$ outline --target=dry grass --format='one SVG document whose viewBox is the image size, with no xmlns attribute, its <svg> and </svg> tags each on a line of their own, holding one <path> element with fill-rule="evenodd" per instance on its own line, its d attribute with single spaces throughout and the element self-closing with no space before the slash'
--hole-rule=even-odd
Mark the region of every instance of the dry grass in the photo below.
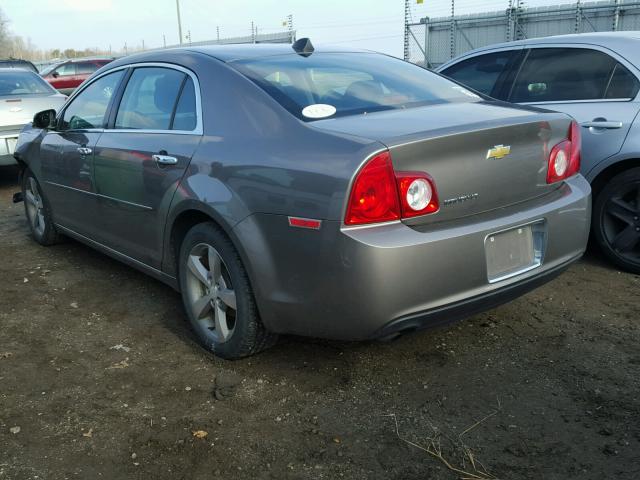
<svg viewBox="0 0 640 480">
<path fill-rule="evenodd" d="M 398 422 L 396 414 L 385 415 L 394 418 L 396 434 L 399 440 L 413 447 L 423 451 L 440 461 L 447 469 L 456 474 L 460 480 L 497 480 L 477 458 L 469 446 L 463 441 L 463 437 L 487 420 L 497 414 L 498 409 L 489 414 L 468 427 L 453 440 L 447 436 L 446 439 L 462 452 L 462 465 L 455 465 L 453 461 L 449 460 L 444 456 L 442 446 L 443 434 L 439 432 L 436 428 L 432 426 L 433 434 L 432 436 L 427 437 L 425 445 L 418 444 L 401 436 Z"/>
</svg>

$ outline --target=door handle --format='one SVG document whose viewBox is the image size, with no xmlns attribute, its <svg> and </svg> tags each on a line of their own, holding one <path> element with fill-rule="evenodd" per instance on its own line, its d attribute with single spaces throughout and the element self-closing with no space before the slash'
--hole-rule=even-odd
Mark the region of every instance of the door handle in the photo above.
<svg viewBox="0 0 640 480">
<path fill-rule="evenodd" d="M 592 121 L 588 122 L 585 122 L 581 124 L 582 127 L 587 128 L 610 129 L 618 129 L 623 127 L 623 123 L 619 121 Z"/>
<path fill-rule="evenodd" d="M 159 165 L 175 165 L 178 163 L 178 159 L 175 157 L 166 155 L 154 154 L 152 157 L 155 162 Z"/>
<path fill-rule="evenodd" d="M 78 147 L 76 151 L 82 155 L 88 155 L 92 154 L 92 149 L 87 147 Z"/>
</svg>

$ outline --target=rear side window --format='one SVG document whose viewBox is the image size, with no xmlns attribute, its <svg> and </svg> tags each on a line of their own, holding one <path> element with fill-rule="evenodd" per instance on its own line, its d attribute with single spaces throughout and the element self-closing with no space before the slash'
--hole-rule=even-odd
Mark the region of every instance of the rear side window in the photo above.
<svg viewBox="0 0 640 480">
<path fill-rule="evenodd" d="M 387 110 L 411 108 L 424 105 L 443 103 L 481 101 L 479 96 L 464 88 L 423 68 L 395 58 L 373 53 L 315 53 L 307 57 L 295 54 L 278 55 L 259 59 L 241 60 L 229 63 L 264 90 L 295 116 L 306 121 L 334 116 L 352 115 Z"/>
<path fill-rule="evenodd" d="M 59 128 L 61 130 L 79 129 L 102 128 L 105 126 L 105 116 L 111 99 L 123 75 L 123 69 L 99 78 L 88 86 L 74 98 L 65 110 Z"/>
<path fill-rule="evenodd" d="M 635 98 L 638 92 L 640 85 L 637 78 L 625 67 L 618 63 L 615 67 L 605 94 L 605 98 L 610 99 L 626 99 Z"/>
<path fill-rule="evenodd" d="M 120 129 L 169 130 L 180 91 L 186 75 L 174 69 L 158 67 L 143 67 L 135 69 L 126 86 L 116 117 L 115 128 Z"/>
<path fill-rule="evenodd" d="M 486 95 L 490 96 L 500 76 L 504 71 L 509 61 L 513 55 L 513 51 L 504 51 L 477 56 L 453 65 L 442 72 L 445 75 Z"/>
<path fill-rule="evenodd" d="M 182 89 L 176 108 L 175 114 L 171 128 L 172 130 L 191 131 L 195 129 L 197 123 L 195 90 L 193 82 L 191 78 L 188 75 L 187 78 Z"/>
<path fill-rule="evenodd" d="M 99 68 L 96 64 L 89 62 L 82 62 L 77 64 L 77 74 L 90 74 L 94 72 Z"/>
<path fill-rule="evenodd" d="M 575 48 L 540 48 L 531 50 L 524 63 L 517 77 L 509 100 L 516 103 L 529 102 L 545 102 L 604 99 L 608 83 L 614 68 L 617 62 L 607 54 L 595 50 Z"/>
</svg>

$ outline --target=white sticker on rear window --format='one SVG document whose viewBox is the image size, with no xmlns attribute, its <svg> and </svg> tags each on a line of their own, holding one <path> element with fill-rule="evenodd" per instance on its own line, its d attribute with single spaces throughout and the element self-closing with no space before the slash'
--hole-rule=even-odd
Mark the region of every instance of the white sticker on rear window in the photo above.
<svg viewBox="0 0 640 480">
<path fill-rule="evenodd" d="M 453 89 L 458 91 L 470 97 L 475 98 L 481 98 L 481 97 L 474 93 L 460 86 L 454 86 Z"/>
<path fill-rule="evenodd" d="M 317 119 L 330 117 L 336 113 L 336 109 L 334 106 L 326 104 L 315 104 L 305 107 L 302 111 L 302 115 L 308 118 Z"/>
</svg>

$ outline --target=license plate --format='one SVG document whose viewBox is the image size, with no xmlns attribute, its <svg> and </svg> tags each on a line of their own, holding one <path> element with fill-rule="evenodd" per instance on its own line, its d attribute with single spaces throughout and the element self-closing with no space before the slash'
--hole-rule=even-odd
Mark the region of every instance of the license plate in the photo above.
<svg viewBox="0 0 640 480">
<path fill-rule="evenodd" d="M 491 284 L 535 268 L 541 264 L 542 254 L 542 244 L 540 240 L 543 236 L 540 223 L 535 225 L 528 225 L 489 235 L 485 241 L 485 249 L 488 279 Z"/>
<path fill-rule="evenodd" d="M 14 137 L 15 138 L 7 138 L 5 139 L 7 151 L 8 154 L 12 154 L 14 153 L 18 138 Z"/>
</svg>

